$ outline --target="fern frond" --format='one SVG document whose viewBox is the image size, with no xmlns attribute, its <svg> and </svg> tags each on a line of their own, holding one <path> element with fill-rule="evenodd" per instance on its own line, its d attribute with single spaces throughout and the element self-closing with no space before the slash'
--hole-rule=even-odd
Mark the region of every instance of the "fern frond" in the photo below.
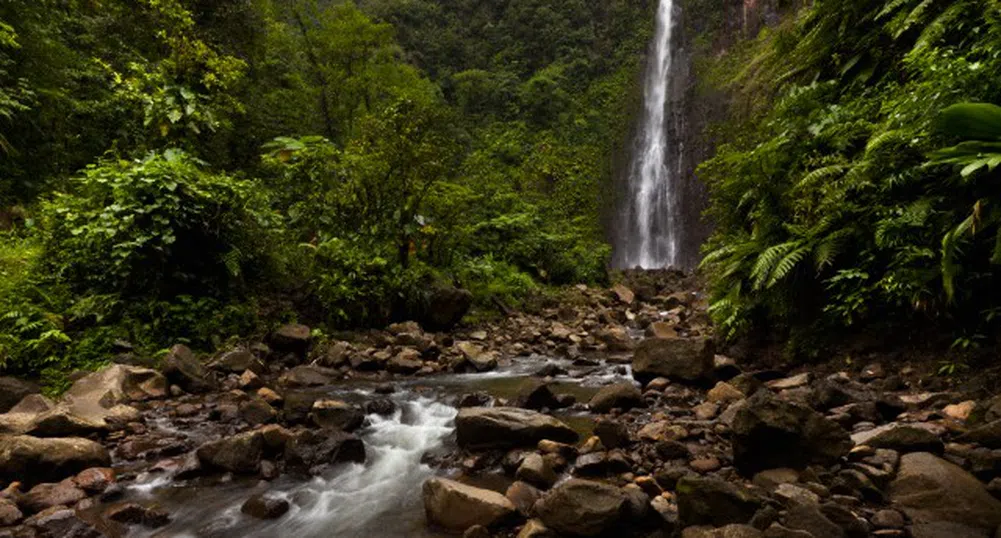
<svg viewBox="0 0 1001 538">
<path fill-rule="evenodd" d="M 795 187 L 797 189 L 805 189 L 824 179 L 835 177 L 840 175 L 850 168 L 851 165 L 841 164 L 827 166 L 811 171 L 800 180 Z"/>
<path fill-rule="evenodd" d="M 763 251 L 758 258 L 751 272 L 751 278 L 754 282 L 754 289 L 761 289 L 771 278 L 779 263 L 786 259 L 786 257 L 800 247 L 800 241 L 790 241 L 772 246 Z"/>
</svg>

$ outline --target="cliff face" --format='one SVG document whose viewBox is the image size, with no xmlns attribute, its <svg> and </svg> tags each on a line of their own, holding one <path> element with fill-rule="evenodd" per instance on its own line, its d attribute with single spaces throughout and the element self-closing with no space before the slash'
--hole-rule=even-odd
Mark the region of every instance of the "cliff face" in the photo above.
<svg viewBox="0 0 1001 538">
<path fill-rule="evenodd" d="M 719 141 L 710 130 L 713 125 L 726 119 L 731 98 L 726 90 L 699 83 L 696 68 L 724 55 L 732 47 L 739 46 L 742 40 L 756 35 L 763 27 L 776 24 L 783 8 L 781 0 L 678 0 L 680 5 L 673 37 L 674 54 L 669 93 L 667 125 L 668 139 L 677 142 L 668 152 L 667 161 L 675 170 L 683 214 L 678 220 L 681 245 L 680 265 L 688 269 L 696 267 L 701 259 L 701 246 L 712 230 L 712 224 L 702 216 L 708 202 L 707 190 L 696 173 L 697 166 L 712 155 Z M 624 195 L 629 178 L 629 158 L 617 160 L 617 214 L 622 214 L 628 201 Z M 614 243 L 619 232 L 613 218 L 610 223 L 609 236 Z M 628 154 L 636 151 L 635 142 L 631 141 L 626 146 Z"/>
</svg>

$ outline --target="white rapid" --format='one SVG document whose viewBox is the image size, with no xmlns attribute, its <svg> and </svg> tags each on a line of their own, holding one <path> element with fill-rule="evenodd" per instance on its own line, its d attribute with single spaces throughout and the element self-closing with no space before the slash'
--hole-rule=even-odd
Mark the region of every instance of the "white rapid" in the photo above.
<svg viewBox="0 0 1001 538">
<path fill-rule="evenodd" d="M 668 131 L 670 78 L 673 58 L 672 41 L 675 8 L 673 0 L 660 0 L 656 18 L 655 36 L 645 75 L 644 111 L 629 172 L 628 191 L 619 238 L 617 265 L 626 268 L 641 267 L 645 269 L 661 268 L 679 265 L 680 235 L 678 228 L 680 218 L 678 172 L 679 162 L 671 162 L 679 155 Z"/>
<path fill-rule="evenodd" d="M 362 435 L 366 446 L 367 460 L 365 464 L 347 464 L 306 482 L 281 480 L 269 486 L 234 483 L 228 487 L 224 484 L 206 488 L 176 488 L 176 499 L 170 493 L 169 481 L 157 476 L 131 487 L 132 493 L 148 500 L 156 491 L 167 504 L 173 519 L 172 525 L 159 531 L 135 532 L 131 536 L 161 538 L 219 538 L 233 536 L 261 538 L 279 536 L 302 538 L 358 538 L 378 536 L 398 536 L 412 538 L 430 538 L 436 535 L 426 530 L 420 493 L 423 482 L 434 474 L 432 468 L 420 462 L 423 456 L 440 448 L 452 431 L 456 409 L 426 397 L 415 397 L 412 393 L 396 397 L 397 409 L 392 416 L 368 415 L 369 424 Z M 254 492 L 265 490 L 290 502 L 291 507 L 287 515 L 275 521 L 261 521 L 246 517 L 240 510 L 243 501 Z"/>
</svg>

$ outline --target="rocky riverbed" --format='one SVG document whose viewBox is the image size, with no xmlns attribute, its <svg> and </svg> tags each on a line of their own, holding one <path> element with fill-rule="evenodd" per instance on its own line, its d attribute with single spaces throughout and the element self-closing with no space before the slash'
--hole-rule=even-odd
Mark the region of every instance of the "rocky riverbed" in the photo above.
<svg viewBox="0 0 1001 538">
<path fill-rule="evenodd" d="M 0 537 L 253 536 L 547 537 L 566 536 L 803 537 L 1001 538 L 1001 398 L 958 391 L 905 363 L 865 362 L 842 370 L 832 365 L 792 371 L 764 369 L 732 360 L 715 348 L 703 300 L 692 280 L 670 272 L 644 276 L 610 290 L 578 288 L 559 306 L 435 334 L 412 323 L 318 339 L 302 325 L 282 326 L 266 339 L 200 357 L 179 344 L 158 361 L 133 355 L 125 346 L 113 363 L 96 373 L 81 374 L 62 399 L 48 400 L 30 383 L 2 377 L 0 428 Z"/>
</svg>

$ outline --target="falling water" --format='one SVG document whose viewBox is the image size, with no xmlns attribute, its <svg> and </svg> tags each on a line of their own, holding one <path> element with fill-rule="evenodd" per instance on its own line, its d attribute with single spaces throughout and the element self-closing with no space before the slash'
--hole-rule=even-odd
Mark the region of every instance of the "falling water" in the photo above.
<svg viewBox="0 0 1001 538">
<path fill-rule="evenodd" d="M 678 181 L 680 164 L 679 154 L 680 146 L 671 139 L 667 122 L 669 115 L 669 97 L 672 63 L 672 32 L 674 24 L 674 0 L 660 0 L 657 13 L 654 41 L 646 70 L 644 101 L 644 114 L 637 137 L 635 153 L 629 169 L 628 192 L 617 248 L 616 264 L 624 268 L 641 267 L 646 269 L 678 266 L 680 261 L 680 198 Z"/>
</svg>

